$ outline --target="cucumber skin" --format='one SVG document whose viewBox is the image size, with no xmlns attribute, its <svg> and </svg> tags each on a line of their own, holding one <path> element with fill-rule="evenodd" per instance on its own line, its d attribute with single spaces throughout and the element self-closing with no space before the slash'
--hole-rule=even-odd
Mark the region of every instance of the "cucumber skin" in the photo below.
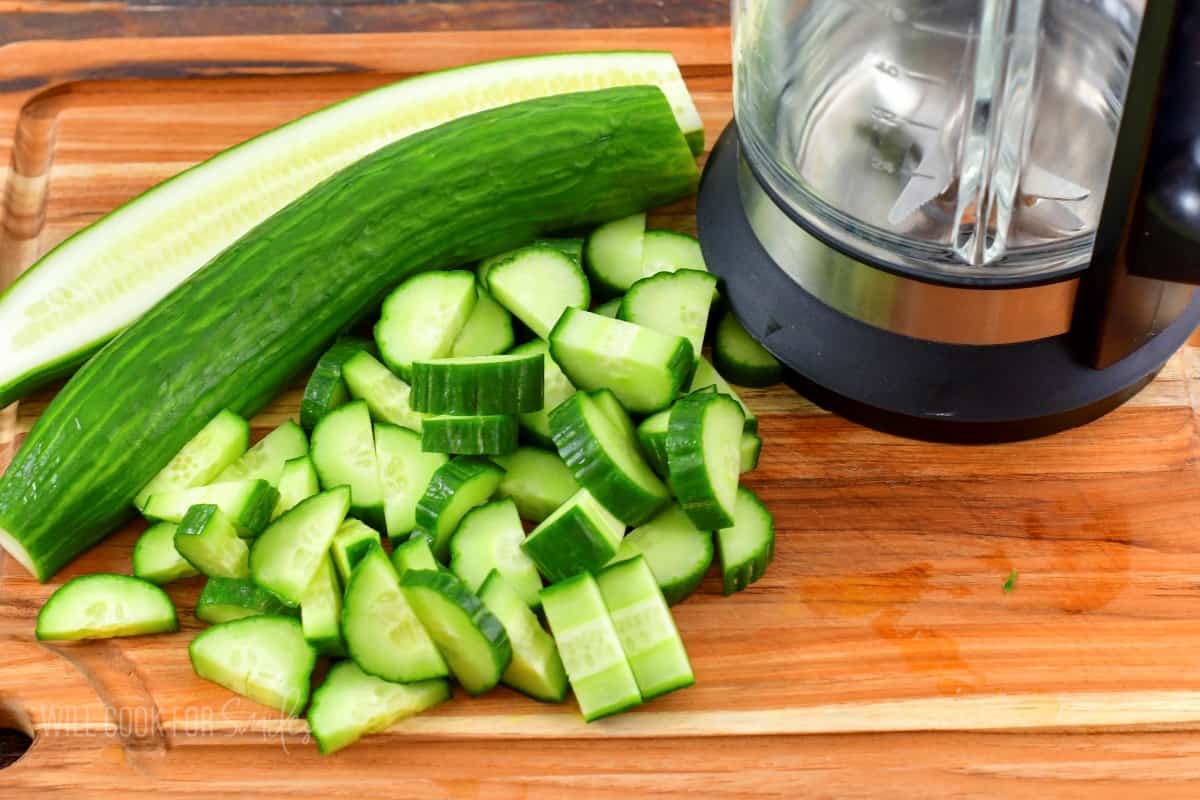
<svg viewBox="0 0 1200 800">
<path fill-rule="evenodd" d="M 290 608 L 271 593 L 250 581 L 217 577 L 210 577 L 201 591 L 194 612 L 197 619 L 212 624 L 228 621 L 206 618 L 205 614 L 207 609 L 213 606 L 235 605 L 248 611 L 245 616 L 268 614 L 274 615 L 296 616 L 299 610 Z"/>
<path fill-rule="evenodd" d="M 361 350 L 374 351 L 373 343 L 357 337 L 343 337 L 336 342 L 320 357 L 306 385 L 300 406 L 300 425 L 307 434 L 311 434 L 320 418 L 341 403 L 332 403 L 340 387 L 344 403 L 348 395 L 342 376 L 342 367 L 351 357 Z"/>
<path fill-rule="evenodd" d="M 705 530 L 713 530 L 732 526 L 734 522 L 729 510 L 721 508 L 715 499 L 707 497 L 710 481 L 709 466 L 706 461 L 703 445 L 703 424 L 710 405 L 720 403 L 732 404 L 740 410 L 733 398 L 727 395 L 707 392 L 695 392 L 680 399 L 671 411 L 667 440 L 668 466 L 671 486 L 680 505 L 698 528 Z M 738 444 L 740 457 L 740 438 Z"/>
<path fill-rule="evenodd" d="M 654 87 L 626 87 L 537 98 L 468 116 L 399 140 L 335 175 L 264 222 L 184 282 L 87 363 L 55 397 L 0 480 L 0 527 L 21 547 L 36 578 L 44 581 L 129 519 L 133 497 L 215 413 L 226 407 L 244 416 L 256 413 L 321 353 L 335 335 L 405 277 L 422 270 L 451 267 L 517 246 L 550 231 L 592 224 L 672 202 L 695 192 L 700 175 L 664 93 Z M 489 181 L 478 181 L 481 165 L 489 167 Z"/>
<path fill-rule="evenodd" d="M 477 455 L 504 455 L 516 451 L 518 444 L 518 423 L 516 416 L 493 415 L 491 416 L 463 417 L 440 416 L 426 418 L 422 428 L 422 451 L 427 452 L 438 452 L 450 454 Z"/>
</svg>

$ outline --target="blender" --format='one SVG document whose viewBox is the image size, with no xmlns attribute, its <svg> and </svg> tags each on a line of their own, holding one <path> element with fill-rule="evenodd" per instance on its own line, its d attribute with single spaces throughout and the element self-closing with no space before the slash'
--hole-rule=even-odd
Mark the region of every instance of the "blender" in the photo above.
<svg viewBox="0 0 1200 800">
<path fill-rule="evenodd" d="M 1149 382 L 1200 321 L 1200 301 L 1190 284 L 1200 283 L 1200 4 L 1190 0 L 734 0 L 733 27 L 735 118 L 716 145 L 706 167 L 696 213 L 705 260 L 724 281 L 729 304 L 744 326 L 785 365 L 789 382 L 816 403 L 873 427 L 921 438 L 949 441 L 999 441 L 1035 437 L 1090 421 L 1121 404 Z"/>
</svg>

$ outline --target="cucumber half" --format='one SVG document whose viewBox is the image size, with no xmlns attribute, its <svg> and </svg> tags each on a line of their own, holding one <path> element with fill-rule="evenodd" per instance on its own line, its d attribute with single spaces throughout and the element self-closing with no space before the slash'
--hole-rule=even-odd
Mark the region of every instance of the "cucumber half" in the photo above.
<svg viewBox="0 0 1200 800">
<path fill-rule="evenodd" d="M 711 530 L 732 525 L 741 464 L 741 437 L 744 426 L 744 414 L 734 399 L 725 394 L 697 392 L 681 398 L 671 411 L 667 440 L 667 453 L 671 487 L 685 512 L 699 528 Z"/>
<path fill-rule="evenodd" d="M 35 632 L 38 640 L 71 640 L 94 639 L 172 632 L 178 629 L 176 613 L 169 597 L 161 588 L 144 580 L 115 574 L 94 574 L 74 578 L 55 591 L 39 611 Z"/>
<path fill-rule="evenodd" d="M 250 428 L 247 420 L 225 409 L 218 414 L 186 444 L 158 474 L 136 495 L 135 503 L 140 510 L 154 493 L 202 486 L 213 482 L 224 469 L 238 460 L 249 446 Z"/>
<path fill-rule="evenodd" d="M 521 596 L 503 577 L 498 571 L 491 571 L 479 591 L 479 597 L 502 624 L 508 636 L 512 650 L 512 660 L 502 676 L 503 683 L 533 698 L 547 702 L 562 702 L 567 691 L 567 678 L 555 644 L 552 638 L 542 627 L 537 617 Z"/>
<path fill-rule="evenodd" d="M 714 555 L 713 538 L 711 532 L 698 529 L 677 504 L 671 504 L 647 523 L 626 534 L 612 563 L 643 556 L 668 603 L 673 606 L 685 599 L 696 589 L 711 565 Z"/>
<path fill-rule="evenodd" d="M 218 624 L 202 632 L 194 638 L 189 646 L 189 653 L 194 671 L 198 676 L 291 716 L 296 716 L 304 709 L 310 693 L 310 679 L 318 655 L 305 639 L 300 622 L 293 617 L 269 615 L 260 615 Z"/>
<path fill-rule="evenodd" d="M 773 517 L 763 503 L 747 488 L 739 487 L 735 508 L 735 521 L 732 527 L 717 531 L 716 538 L 722 569 L 724 594 L 728 595 L 744 589 L 761 578 L 773 558 L 775 537 Z"/>
</svg>

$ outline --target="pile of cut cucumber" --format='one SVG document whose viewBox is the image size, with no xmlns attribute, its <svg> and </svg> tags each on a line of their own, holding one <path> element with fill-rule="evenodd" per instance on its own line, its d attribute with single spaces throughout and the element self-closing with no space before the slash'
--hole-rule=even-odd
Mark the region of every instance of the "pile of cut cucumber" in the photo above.
<svg viewBox="0 0 1200 800">
<path fill-rule="evenodd" d="M 585 720 L 596 720 L 694 683 L 692 667 L 669 608 L 692 594 L 717 556 L 725 595 L 758 581 L 774 555 L 772 515 L 739 478 L 756 467 L 762 443 L 753 414 L 726 381 L 761 387 L 778 381 L 781 368 L 719 305 L 718 287 L 692 236 L 647 228 L 641 214 L 604 224 L 584 238 L 544 239 L 483 261 L 473 270 L 429 271 L 407 279 L 386 297 L 372 335 L 339 337 L 319 359 L 305 388 L 298 423 L 288 420 L 251 447 L 249 423 L 229 410 L 215 416 L 136 497 L 137 508 L 150 523 L 133 550 L 132 576 L 105 574 L 77 577 L 54 592 L 37 617 L 40 639 L 91 639 L 176 631 L 177 612 L 161 585 L 200 574 L 207 578 L 193 614 L 208 626 L 188 646 L 195 674 L 288 715 L 305 714 L 320 751 L 327 754 L 450 698 L 451 678 L 472 696 L 503 684 L 542 702 L 561 702 L 572 689 Z M 324 681 L 309 695 L 319 657 L 335 660 Z M 710 338 L 716 369 L 700 352 Z"/>
</svg>

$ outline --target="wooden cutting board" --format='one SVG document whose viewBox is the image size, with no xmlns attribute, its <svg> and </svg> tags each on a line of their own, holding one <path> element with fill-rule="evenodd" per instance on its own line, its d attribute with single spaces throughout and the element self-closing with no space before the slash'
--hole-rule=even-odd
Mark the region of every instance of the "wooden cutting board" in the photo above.
<svg viewBox="0 0 1200 800">
<path fill-rule="evenodd" d="M 1119 411 L 1083 429 L 1028 443 L 980 447 L 931 445 L 878 434 L 825 413 L 787 389 L 745 392 L 766 440 L 760 469 L 747 479 L 776 515 L 776 563 L 752 590 L 724 599 L 714 574 L 675 613 L 696 671 L 697 685 L 610 720 L 585 726 L 572 704 L 542 706 L 501 688 L 478 700 L 460 698 L 328 759 L 318 758 L 301 721 L 289 720 L 193 676 L 186 655 L 199 581 L 171 585 L 184 628 L 178 635 L 74 645 L 36 644 L 31 633 L 38 606 L 64 579 L 95 571 L 127 572 L 139 525 L 117 534 L 44 586 L 0 556 L 0 725 L 21 727 L 38 737 L 26 756 L 0 774 L 0 796 L 52 789 L 93 796 L 104 790 L 202 796 L 219 791 L 372 796 L 574 797 L 703 791 L 713 797 L 762 792 L 792 797 L 806 787 L 840 797 L 888 790 L 904 780 L 926 795 L 987 790 L 1000 775 L 1020 775 L 1027 790 L 1069 777 L 1143 779 L 1161 749 L 1172 753 L 1173 778 L 1200 776 L 1200 746 L 1179 733 L 1079 740 L 1061 734 L 1086 730 L 1200 729 L 1200 483 L 1196 418 L 1197 353 L 1190 347 L 1175 356 L 1154 383 Z M 141 191 L 237 141 L 333 101 L 408 74 L 485 59 L 557 49 L 668 48 L 676 52 L 713 140 L 732 115 L 727 29 L 663 29 L 39 42 L 0 48 L 0 163 L 5 163 L 0 288 L 58 241 Z M 0 414 L 0 469 L 5 465 L 54 392 L 44 391 Z M 295 388 L 253 422 L 258 436 L 297 411 Z M 658 213 L 653 224 L 694 228 L 688 202 Z M 988 734 L 984 731 L 1057 732 L 1039 737 Z M 862 737 L 880 732 L 931 732 L 923 736 Z M 863 776 L 882 769 L 888 777 L 866 784 Z"/>
</svg>

